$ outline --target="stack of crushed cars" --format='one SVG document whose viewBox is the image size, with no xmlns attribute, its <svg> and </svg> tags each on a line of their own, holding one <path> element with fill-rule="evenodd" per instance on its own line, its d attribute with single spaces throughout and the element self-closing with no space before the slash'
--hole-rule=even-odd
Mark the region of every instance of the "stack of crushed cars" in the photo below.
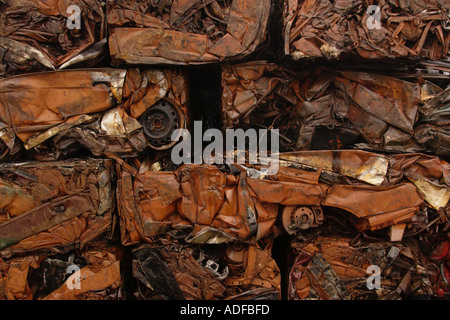
<svg viewBox="0 0 450 320">
<path fill-rule="evenodd" d="M 450 4 L 445 0 L 387 1 L 234 0 L 70 0 L 0 1 L 0 299 L 17 300 L 252 300 L 325 300 L 450 299 L 450 115 Z M 279 129 L 278 171 L 266 171 L 264 157 L 258 157 L 257 163 L 174 163 L 170 153 L 183 137 L 178 129 L 193 130 L 193 121 L 213 118 L 204 129 Z M 217 88 L 208 80 L 217 78 Z"/>
</svg>

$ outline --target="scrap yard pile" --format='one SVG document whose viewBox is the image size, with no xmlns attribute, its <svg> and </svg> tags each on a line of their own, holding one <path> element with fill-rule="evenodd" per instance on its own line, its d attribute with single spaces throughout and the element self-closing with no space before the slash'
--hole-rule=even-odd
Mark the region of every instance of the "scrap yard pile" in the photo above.
<svg viewBox="0 0 450 320">
<path fill-rule="evenodd" d="M 0 300 L 383 300 L 450 299 L 450 2 L 443 0 L 386 1 L 330 0 L 0 0 Z"/>
</svg>

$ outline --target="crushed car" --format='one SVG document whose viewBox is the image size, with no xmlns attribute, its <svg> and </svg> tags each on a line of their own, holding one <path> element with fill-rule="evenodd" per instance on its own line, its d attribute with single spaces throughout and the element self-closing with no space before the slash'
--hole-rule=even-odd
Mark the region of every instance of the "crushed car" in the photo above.
<svg viewBox="0 0 450 320">
<path fill-rule="evenodd" d="M 114 227 L 116 220 L 114 213 L 116 207 L 114 199 L 114 168 L 113 161 L 108 159 L 83 159 L 57 162 L 45 162 L 0 164 L 0 256 L 4 257 L 41 251 L 63 252 L 75 248 L 84 248 L 93 240 L 107 242 L 112 239 Z"/>
<path fill-rule="evenodd" d="M 211 63 L 245 58 L 260 48 L 267 38 L 268 24 L 272 6 L 270 0 L 250 0 L 244 1 L 232 0 L 184 1 L 180 0 L 170 1 L 147 1 L 133 0 L 124 2 L 114 1 L 107 1 L 107 19 L 110 30 L 109 42 L 109 50 L 112 64 L 116 66 L 127 65 L 153 65 L 157 64 L 182 65 Z"/>
<path fill-rule="evenodd" d="M 122 286 L 123 273 L 126 268 L 123 264 L 124 256 L 122 249 L 114 244 L 116 224 L 114 186 L 114 170 L 113 159 L 80 159 L 67 161 L 10 163 L 0 164 L 0 299 L 15 300 L 29 300 L 118 299 L 123 297 Z"/>
<path fill-rule="evenodd" d="M 107 69 L 87 69 L 65 70 L 13 76 L 0 80 L 0 160 L 9 161 L 19 157 L 23 151 L 31 149 L 31 158 L 42 160 L 56 160 L 63 156 L 68 156 L 83 149 L 98 157 L 108 154 L 119 156 L 135 156 L 146 149 L 165 150 L 177 143 L 170 138 L 175 129 L 188 127 L 188 94 L 186 77 L 182 71 L 169 69 L 150 69 L 146 70 L 105 68 Z"/>
<path fill-rule="evenodd" d="M 338 208 L 350 213 L 349 217 L 358 230 L 377 230 L 398 225 L 415 229 L 427 228 L 429 209 L 435 223 L 445 223 L 447 218 L 447 205 L 450 198 L 449 181 L 449 164 L 438 157 L 421 154 L 402 154 L 389 157 L 361 150 L 324 150 L 280 153 L 280 167 L 276 175 L 267 175 L 254 166 L 233 165 L 233 169 L 221 170 L 215 165 L 184 164 L 174 171 L 161 171 L 159 166 L 146 162 L 134 170 L 123 168 L 118 176 L 117 195 L 122 242 L 127 245 L 141 242 L 162 234 L 191 243 L 208 244 L 241 241 L 254 243 L 268 236 L 280 234 L 277 224 L 281 209 L 284 229 L 290 234 L 322 224 L 324 218 L 323 207 Z"/>
<path fill-rule="evenodd" d="M 222 66 L 222 94 L 221 109 L 222 129 L 237 128 L 255 128 L 278 129 L 280 133 L 280 151 L 342 149 L 356 149 L 396 153 L 427 153 L 448 157 L 448 126 L 446 122 L 446 115 L 448 88 L 439 86 L 429 81 L 420 83 L 378 73 L 336 69 L 323 66 L 309 68 L 298 72 L 266 61 L 254 61 L 246 63 Z"/>
</svg>

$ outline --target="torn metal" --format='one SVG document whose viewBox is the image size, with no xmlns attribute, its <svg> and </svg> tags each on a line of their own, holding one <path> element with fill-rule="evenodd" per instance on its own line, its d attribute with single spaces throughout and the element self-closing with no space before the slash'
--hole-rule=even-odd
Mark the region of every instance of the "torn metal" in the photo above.
<svg viewBox="0 0 450 320">
<path fill-rule="evenodd" d="M 268 21 L 271 10 L 271 0 L 249 0 L 245 1 L 231 0 L 184 1 L 180 0 L 170 1 L 144 1 L 135 0 L 125 2 L 107 1 L 107 19 L 111 34 L 109 38 L 109 49 L 113 65 L 160 64 L 176 64 L 180 65 L 208 63 L 234 59 L 239 59 L 249 55 L 259 48 L 267 38 Z"/>
</svg>

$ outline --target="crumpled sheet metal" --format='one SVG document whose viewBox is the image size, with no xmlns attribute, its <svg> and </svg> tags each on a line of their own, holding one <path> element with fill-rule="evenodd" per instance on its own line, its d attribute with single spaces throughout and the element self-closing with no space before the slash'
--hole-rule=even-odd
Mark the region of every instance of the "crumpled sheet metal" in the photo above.
<svg viewBox="0 0 450 320">
<path fill-rule="evenodd" d="M 399 1 L 380 1 L 376 3 L 370 2 L 378 7 L 378 13 L 373 11 L 372 16 L 368 11 L 369 3 L 361 1 L 290 0 L 285 2 L 284 15 L 284 54 L 289 55 L 295 60 L 321 58 L 334 59 L 351 56 L 366 59 L 406 58 L 415 59 L 443 59 L 448 56 L 450 39 L 449 25 L 450 21 L 449 11 L 450 7 L 447 1 L 433 0 L 424 0 L 407 2 Z M 379 15 L 379 29 L 376 20 Z"/>
<path fill-rule="evenodd" d="M 202 1 L 198 0 L 190 1 L 179 0 L 160 2 L 150 2 L 135 0 L 125 2 L 109 1 L 107 7 L 107 18 L 111 33 L 109 40 L 109 51 L 114 65 L 131 64 L 196 64 L 216 62 L 226 60 L 242 58 L 254 52 L 266 39 L 271 4 L 271 0 L 212 0 Z"/>
<path fill-rule="evenodd" d="M 112 237 L 115 221 L 113 214 L 116 207 L 113 186 L 113 160 L 91 159 L 55 162 L 5 164 L 0 166 L 0 249 L 0 256 L 5 257 L 39 251 L 58 251 L 63 252 L 76 247 L 82 248 L 94 240 L 108 241 Z"/>
<path fill-rule="evenodd" d="M 446 117 L 448 90 L 428 83 L 413 82 L 381 74 L 353 71 L 337 71 L 322 67 L 316 67 L 311 70 L 297 72 L 263 60 L 233 65 L 224 65 L 222 69 L 222 97 L 221 108 L 222 128 L 275 128 L 280 130 L 280 151 L 342 149 L 352 148 L 385 152 L 401 153 L 410 152 L 427 152 L 446 157 L 449 153 L 448 125 Z"/>
<path fill-rule="evenodd" d="M 319 182 L 315 184 L 296 182 L 290 182 L 303 174 L 301 170 L 292 170 L 290 174 L 292 178 L 287 181 L 274 181 L 258 179 L 249 179 L 249 184 L 260 203 L 279 204 L 286 206 L 322 206 L 343 209 L 356 219 L 353 223 L 356 229 L 361 231 L 370 230 L 377 230 L 401 223 L 413 224 L 424 206 L 424 201 L 413 184 L 406 182 L 402 182 L 395 185 L 385 186 L 372 186 L 360 183 L 331 185 Z"/>
<path fill-rule="evenodd" d="M 168 242 L 162 245 L 141 245 L 133 250 L 133 260 L 132 264 L 133 276 L 138 284 L 137 298 L 147 300 L 171 299 L 184 300 L 202 300 L 265 299 L 281 299 L 281 278 L 280 271 L 275 261 L 271 256 L 272 246 L 270 242 L 265 246 L 240 244 L 221 246 L 216 246 L 209 248 L 197 245 L 183 246 Z"/>
<path fill-rule="evenodd" d="M 178 237 L 184 237 L 188 243 L 209 243 L 214 244 L 240 240 L 251 241 L 258 240 L 270 233 L 276 219 L 278 211 L 278 204 L 269 204 L 263 205 L 252 198 L 252 188 L 244 172 L 239 176 L 222 173 L 217 167 L 206 165 L 183 165 L 174 172 L 143 170 L 135 178 L 128 170 L 122 169 L 117 184 L 117 197 L 120 220 L 122 243 L 127 245 L 137 243 L 161 234 L 179 232 Z M 312 188 L 306 194 L 314 194 Z"/>
<path fill-rule="evenodd" d="M 436 250 L 431 257 L 424 249 L 425 245 L 421 245 L 418 239 L 412 238 L 399 244 L 394 244 L 384 241 L 357 240 L 337 235 L 330 235 L 326 236 L 319 236 L 307 241 L 294 241 L 291 245 L 294 252 L 294 258 L 289 271 L 288 290 L 288 300 L 317 300 L 359 300 L 376 299 L 383 300 L 406 299 L 423 296 L 442 296 L 446 293 L 439 285 L 443 285 L 435 280 L 439 277 L 439 266 L 434 262 L 447 259 L 439 256 Z M 370 278 L 374 273 L 368 267 L 378 266 L 380 273 L 380 288 L 376 290 L 370 290 L 368 283 L 374 285 L 374 279 Z"/>
<path fill-rule="evenodd" d="M 83 62 L 85 66 L 94 66 L 106 53 L 107 48 L 106 27 L 106 17 L 100 0 L 77 0 L 25 1 L 3 0 L 0 9 L 0 77 L 29 72 L 65 68 Z M 79 7 L 81 16 L 79 28 L 69 29 L 66 24 L 74 19 L 74 12 L 67 9 L 75 5 Z"/>
<path fill-rule="evenodd" d="M 419 195 L 415 186 L 409 183 L 403 183 L 398 185 L 386 187 L 375 187 L 338 185 L 330 187 L 323 205 L 343 209 L 351 213 L 361 220 L 354 224 L 356 228 L 360 230 L 375 230 L 384 228 L 396 224 L 414 221 L 415 214 L 419 212 L 424 203 L 423 199 Z"/>
<path fill-rule="evenodd" d="M 27 150 L 40 146 L 46 141 L 52 139 L 56 149 L 53 160 L 63 153 L 69 153 L 71 145 L 78 142 L 97 156 L 101 156 L 106 152 L 131 156 L 139 153 L 149 145 L 144 134 L 141 123 L 137 120 L 143 113 L 162 99 L 167 99 L 180 110 L 180 128 L 185 127 L 187 120 L 187 103 L 188 99 L 187 82 L 182 71 L 168 69 L 164 70 L 154 69 L 141 70 L 133 69 L 105 69 L 85 69 L 56 71 L 15 76 L 0 80 L 0 140 L 2 157 L 6 158 L 21 142 Z M 40 156 L 47 160 L 52 160 L 44 154 Z M 47 148 L 42 148 L 44 153 Z M 56 88 L 55 83 L 59 84 Z"/>
<path fill-rule="evenodd" d="M 418 108 L 421 96 L 420 85 L 387 76 L 351 71 L 335 71 L 319 67 L 307 72 L 294 72 L 283 67 L 263 61 L 256 61 L 237 65 L 224 65 L 222 73 L 222 114 L 223 128 L 250 127 L 256 123 L 261 128 L 278 128 L 280 132 L 280 144 L 284 151 L 318 149 L 341 149 L 354 144 L 361 140 L 372 146 L 387 149 L 391 146 L 410 144 L 418 114 Z"/>
<path fill-rule="evenodd" d="M 2 127 L 13 128 L 19 139 L 25 142 L 29 138 L 36 133 L 62 123 L 69 118 L 86 114 L 106 111 L 111 108 L 121 100 L 126 70 L 101 69 L 93 70 L 71 70 L 56 72 L 48 72 L 10 77 L 1 80 L 1 119 Z M 59 84 L 56 88 L 55 83 Z"/>
<path fill-rule="evenodd" d="M 347 150 L 337 150 L 330 158 L 330 151 L 309 151 L 292 153 L 290 160 L 282 160 L 278 174 L 273 176 L 254 175 L 258 168 L 241 166 L 240 174 L 221 172 L 216 166 L 186 164 L 173 171 L 153 171 L 148 167 L 136 170 L 136 174 L 125 168 L 121 168 L 118 180 L 117 194 L 122 243 L 127 245 L 151 241 L 152 237 L 165 235 L 173 239 L 182 239 L 190 243 L 220 243 L 242 241 L 252 243 L 270 235 L 277 235 L 279 231 L 276 221 L 281 208 L 288 206 L 302 207 L 309 206 L 319 206 L 337 208 L 345 210 L 356 228 L 361 231 L 382 229 L 399 224 L 406 224 L 412 231 L 426 227 L 428 219 L 425 207 L 428 206 L 445 217 L 449 199 L 448 176 L 448 163 L 436 157 L 419 154 L 398 155 L 391 158 L 363 151 Z M 355 174 L 375 159 L 384 160 L 382 183 L 373 185 L 357 179 Z M 353 169 L 342 173 L 338 159 L 349 159 L 342 168 Z M 336 159 L 329 172 L 325 172 L 328 165 L 326 159 Z M 313 162 L 316 158 L 324 161 Z M 380 171 L 375 177 L 380 178 Z"/>
<path fill-rule="evenodd" d="M 99 247 L 79 252 L 71 252 L 65 256 L 46 254 L 29 255 L 7 259 L 0 259 L 0 300 L 116 300 L 121 298 L 122 280 L 121 261 L 124 255 L 118 247 Z M 66 271 L 75 266 L 79 267 L 79 274 L 75 273 L 73 277 Z"/>
</svg>

